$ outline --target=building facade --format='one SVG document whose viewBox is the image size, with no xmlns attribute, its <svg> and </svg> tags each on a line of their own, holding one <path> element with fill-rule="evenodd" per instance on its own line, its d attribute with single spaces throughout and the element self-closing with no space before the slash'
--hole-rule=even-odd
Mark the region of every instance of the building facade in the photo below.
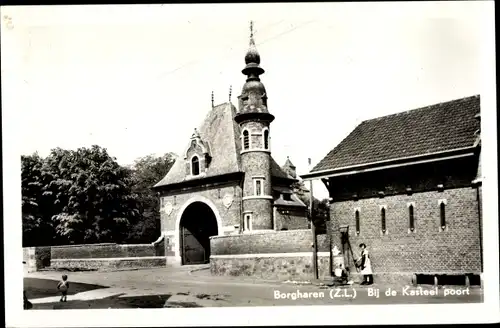
<svg viewBox="0 0 500 328">
<path fill-rule="evenodd" d="M 285 171 L 295 167 L 288 159 L 285 167 L 281 168 L 272 157 L 271 127 L 274 117 L 269 111 L 267 105 L 267 92 L 259 77 L 265 72 L 260 66 L 260 56 L 251 37 L 249 49 L 245 57 L 245 66 L 242 72 L 246 77 L 246 81 L 238 98 L 238 109 L 229 102 L 212 107 L 201 126 L 194 131 L 183 154 L 176 161 L 166 176 L 154 186 L 161 198 L 161 224 L 163 235 L 167 242 L 167 262 L 185 264 L 209 263 L 210 257 L 210 237 L 217 236 L 300 229 L 306 229 L 308 225 L 306 206 L 293 191 L 292 185 L 298 180 Z"/>
<path fill-rule="evenodd" d="M 368 246 L 375 277 L 378 281 L 450 284 L 479 284 L 483 257 L 482 244 L 481 185 L 480 155 L 481 151 L 480 134 L 480 96 L 472 96 L 363 122 L 317 164 L 309 174 L 302 176 L 306 179 L 322 179 L 329 191 L 331 207 L 329 230 L 333 242 L 344 254 L 344 261 L 353 267 L 353 257 L 359 256 L 358 244 L 364 243 Z"/>
</svg>

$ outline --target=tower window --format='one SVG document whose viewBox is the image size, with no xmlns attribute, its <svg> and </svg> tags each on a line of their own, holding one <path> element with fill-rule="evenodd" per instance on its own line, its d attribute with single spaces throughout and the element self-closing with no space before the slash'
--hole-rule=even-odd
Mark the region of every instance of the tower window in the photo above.
<svg viewBox="0 0 500 328">
<path fill-rule="evenodd" d="M 445 209 L 446 205 L 445 202 L 441 202 L 440 205 L 440 225 L 443 230 L 446 228 L 446 216 Z"/>
<path fill-rule="evenodd" d="M 251 231 L 252 229 L 252 214 L 245 214 L 244 219 L 244 231 Z"/>
<path fill-rule="evenodd" d="M 385 207 L 382 207 L 381 210 L 381 224 L 382 232 L 385 233 L 386 231 L 386 211 Z"/>
<path fill-rule="evenodd" d="M 415 229 L 414 211 L 414 207 L 413 204 L 410 204 L 408 208 L 409 214 L 409 227 L 410 231 L 414 231 Z"/>
<path fill-rule="evenodd" d="M 199 160 L 197 156 L 194 156 L 191 161 L 191 174 L 194 176 L 199 175 L 200 171 L 199 162 Z"/>
<path fill-rule="evenodd" d="M 360 214 L 359 210 L 356 210 L 355 213 L 355 217 L 356 233 L 359 234 L 360 232 Z"/>
<path fill-rule="evenodd" d="M 257 196 L 261 196 L 263 193 L 263 179 L 255 179 L 254 182 L 255 183 L 254 188 L 254 195 Z"/>
<path fill-rule="evenodd" d="M 243 133 L 243 149 L 245 150 L 249 149 L 250 143 L 249 137 L 249 133 L 248 130 L 244 130 Z"/>
<path fill-rule="evenodd" d="M 264 143 L 263 141 L 264 145 L 264 149 L 269 149 L 269 130 L 267 129 L 265 129 L 263 133 Z"/>
</svg>

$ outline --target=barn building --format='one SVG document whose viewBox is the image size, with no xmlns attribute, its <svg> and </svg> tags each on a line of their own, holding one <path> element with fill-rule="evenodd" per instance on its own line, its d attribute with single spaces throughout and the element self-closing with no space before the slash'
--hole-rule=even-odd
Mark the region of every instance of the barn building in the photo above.
<svg viewBox="0 0 500 328">
<path fill-rule="evenodd" d="M 247 77 L 238 100 L 238 108 L 227 102 L 210 108 L 201 126 L 194 130 L 190 139 L 186 140 L 187 145 L 184 152 L 176 161 L 166 176 L 154 186 L 161 198 L 161 227 L 167 246 L 167 262 L 185 265 L 192 264 L 209 263 L 211 254 L 210 239 L 214 236 L 260 234 L 268 232 L 308 229 L 307 206 L 295 194 L 292 186 L 297 180 L 294 166 L 288 158 L 283 168 L 279 166 L 272 156 L 271 124 L 275 118 L 270 112 L 267 105 L 268 94 L 259 76 L 265 72 L 260 66 L 260 56 L 257 51 L 252 35 L 249 49 L 244 57 L 246 66 L 241 72 Z"/>
<path fill-rule="evenodd" d="M 343 252 L 345 262 L 353 267 L 353 257 L 359 256 L 358 244 L 365 243 L 369 249 L 375 282 L 405 282 L 449 284 L 478 284 L 483 269 L 481 195 L 480 95 L 475 95 L 405 112 L 363 121 L 307 174 L 302 176 L 306 180 L 322 179 L 329 192 L 330 200 L 330 214 L 329 231 L 334 245 Z"/>
</svg>

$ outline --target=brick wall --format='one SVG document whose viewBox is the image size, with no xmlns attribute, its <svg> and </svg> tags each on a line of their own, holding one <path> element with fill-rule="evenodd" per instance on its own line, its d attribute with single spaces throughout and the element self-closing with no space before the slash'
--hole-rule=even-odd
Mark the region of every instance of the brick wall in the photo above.
<svg viewBox="0 0 500 328">
<path fill-rule="evenodd" d="M 290 230 L 288 231 L 281 231 L 259 232 L 245 234 L 224 236 L 216 236 L 211 238 L 210 246 L 212 255 L 243 254 L 278 253 L 312 252 L 312 239 L 310 230 Z"/>
<path fill-rule="evenodd" d="M 355 250 L 355 254 L 359 254 L 358 244 L 362 242 L 368 245 L 374 272 L 399 272 L 432 273 L 443 272 L 454 273 L 481 272 L 480 236 L 476 189 L 470 187 L 445 190 L 441 192 L 433 191 L 373 198 L 335 202 L 331 206 L 331 215 L 330 228 L 334 242 L 341 249 L 338 229 L 339 225 L 349 225 L 349 237 L 351 245 Z M 440 211 L 438 200 L 446 199 L 446 228 L 443 232 L 440 226 Z M 408 203 L 414 203 L 415 231 L 409 231 L 409 216 Z M 387 234 L 382 234 L 381 229 L 381 219 L 380 208 L 381 204 L 386 206 L 386 218 Z M 355 208 L 360 210 L 360 234 L 356 235 L 355 226 Z"/>
<path fill-rule="evenodd" d="M 101 271 L 110 271 L 122 269 L 122 270 L 144 268 L 166 267 L 166 258 L 157 256 L 155 257 L 147 257 L 112 259 L 93 259 L 89 258 L 85 259 L 51 259 L 51 268 L 64 269 L 92 270 Z"/>
<path fill-rule="evenodd" d="M 308 229 L 308 220 L 306 217 L 305 209 L 283 208 L 289 212 L 283 215 L 279 209 L 275 209 L 275 230 L 281 230 L 285 228 L 289 230 L 304 229 Z"/>
<path fill-rule="evenodd" d="M 124 245 L 113 244 L 89 244 L 85 245 L 75 245 L 55 246 L 51 247 L 51 259 L 75 259 L 98 258 L 115 258 L 138 257 L 164 256 L 165 252 L 163 247 L 155 247 L 150 244 Z"/>
<path fill-rule="evenodd" d="M 162 201 L 164 204 L 168 203 L 172 205 L 172 211 L 169 213 L 161 212 L 161 219 L 162 231 L 175 231 L 176 227 L 176 219 L 182 209 L 184 204 L 194 197 L 202 197 L 208 199 L 216 207 L 221 219 L 222 226 L 229 226 L 240 225 L 241 211 L 241 187 L 238 185 L 228 185 L 224 186 L 217 186 L 194 190 L 179 191 L 162 195 Z M 232 197 L 232 202 L 228 208 L 224 204 L 224 196 Z"/>
</svg>

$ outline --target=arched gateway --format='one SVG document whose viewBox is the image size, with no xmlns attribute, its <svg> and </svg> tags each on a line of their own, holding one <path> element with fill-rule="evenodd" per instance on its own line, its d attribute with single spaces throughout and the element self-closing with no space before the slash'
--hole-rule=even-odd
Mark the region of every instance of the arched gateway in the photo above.
<svg viewBox="0 0 500 328">
<path fill-rule="evenodd" d="M 185 265 L 202 264 L 209 263 L 210 255 L 210 236 L 218 235 L 218 225 L 216 215 L 208 205 L 201 201 L 197 201 L 188 205 L 182 214 L 179 227 L 179 243 L 181 259 L 181 264 Z"/>
</svg>

